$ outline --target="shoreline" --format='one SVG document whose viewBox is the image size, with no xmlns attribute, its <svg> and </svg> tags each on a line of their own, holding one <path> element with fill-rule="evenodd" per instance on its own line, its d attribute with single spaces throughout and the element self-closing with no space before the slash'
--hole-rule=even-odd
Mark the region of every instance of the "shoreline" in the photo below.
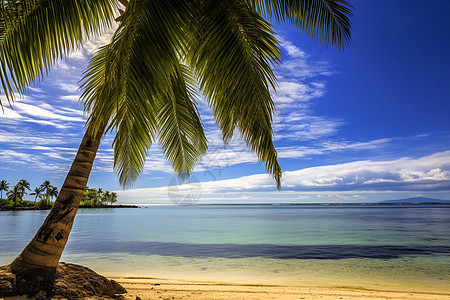
<svg viewBox="0 0 450 300">
<path fill-rule="evenodd" d="M 361 287 L 341 286 L 337 284 L 330 283 L 329 287 L 312 284 L 308 286 L 298 285 L 255 284 L 232 282 L 215 282 L 167 279 L 143 277 L 109 277 L 120 283 L 129 292 L 123 295 L 126 300 L 133 300 L 141 298 L 142 300 L 155 299 L 196 299 L 200 300 L 219 299 L 251 299 L 255 300 L 272 299 L 282 300 L 299 299 L 374 299 L 425 299 L 450 299 L 450 293 L 386 290 L 373 288 Z"/>
<path fill-rule="evenodd" d="M 49 210 L 53 207 L 49 206 L 42 207 L 36 206 L 16 206 L 15 208 L 10 206 L 0 206 L 0 211 L 23 211 L 44 210 Z M 85 207 L 79 207 L 79 209 L 86 209 L 107 208 L 139 208 L 139 206 L 135 205 L 129 205 L 122 204 L 118 205 L 104 205 L 96 207 L 89 207 L 83 206 Z"/>
</svg>

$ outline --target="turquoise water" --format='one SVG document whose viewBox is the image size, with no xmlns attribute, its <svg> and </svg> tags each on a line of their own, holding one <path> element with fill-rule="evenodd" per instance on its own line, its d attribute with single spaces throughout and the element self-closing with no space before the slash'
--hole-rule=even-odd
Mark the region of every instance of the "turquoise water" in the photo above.
<svg viewBox="0 0 450 300">
<path fill-rule="evenodd" d="M 77 215 L 74 227 L 62 260 L 86 265 L 99 272 L 112 276 L 137 276 L 235 282 L 360 287 L 394 290 L 449 292 L 450 274 L 450 206 L 251 206 L 157 206 L 135 209 L 81 209 Z M 41 224 L 49 211 L 21 211 L 17 212 L 0 212 L 0 265 L 9 263 L 23 248 Z"/>
</svg>

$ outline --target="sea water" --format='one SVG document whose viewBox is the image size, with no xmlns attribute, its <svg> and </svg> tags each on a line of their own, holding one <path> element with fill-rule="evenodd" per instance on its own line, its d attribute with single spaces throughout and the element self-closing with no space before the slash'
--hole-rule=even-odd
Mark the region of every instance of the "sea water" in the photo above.
<svg viewBox="0 0 450 300">
<path fill-rule="evenodd" d="M 304 286 L 331 286 L 393 290 L 450 293 L 450 205 L 366 206 L 227 205 L 226 205 L 183 206 L 153 206 L 142 208 L 80 209 L 62 260 L 88 266 L 98 272 L 110 276 L 144 277 L 256 284 L 284 284 Z M 30 240 L 45 218 L 49 211 L 0 211 L 0 265 L 8 264 Z"/>
</svg>

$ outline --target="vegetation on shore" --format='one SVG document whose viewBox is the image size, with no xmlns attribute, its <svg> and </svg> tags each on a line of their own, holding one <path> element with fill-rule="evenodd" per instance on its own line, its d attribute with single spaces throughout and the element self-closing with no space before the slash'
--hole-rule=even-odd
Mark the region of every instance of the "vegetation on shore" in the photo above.
<svg viewBox="0 0 450 300">
<path fill-rule="evenodd" d="M 26 179 L 21 179 L 14 187 L 10 188 L 10 184 L 5 180 L 0 180 L 0 206 L 7 207 L 32 207 L 49 208 L 53 206 L 53 199 L 58 196 L 58 188 L 50 184 L 50 181 L 46 180 L 38 187 L 37 186 L 31 194 L 26 191 L 31 191 L 30 184 Z M 85 208 L 94 207 L 103 207 L 109 205 L 113 205 L 117 200 L 117 193 L 108 191 L 103 191 L 102 188 L 97 189 L 86 187 L 82 199 L 80 206 Z M 25 195 L 35 196 L 33 200 L 25 200 L 23 199 Z M 3 199 L 3 193 L 4 191 L 7 197 Z"/>
<path fill-rule="evenodd" d="M 113 205 L 116 201 L 117 203 L 117 193 L 108 191 L 104 191 L 100 188 L 98 189 L 86 187 L 80 204 L 80 207 L 100 207 L 104 206 L 108 204 Z"/>
<path fill-rule="evenodd" d="M 34 206 L 43 207 L 51 207 L 53 204 L 53 198 L 58 197 L 58 188 L 50 184 L 50 181 L 46 180 L 38 187 L 36 187 L 32 193 L 28 193 L 28 191 L 31 191 L 30 183 L 25 179 L 21 179 L 14 187 L 10 188 L 10 184 L 5 180 L 0 181 L 0 189 L 1 193 L 0 198 L 0 206 L 19 207 L 30 207 Z M 22 198 L 26 195 L 34 196 L 34 201 L 25 200 Z M 3 191 L 5 190 L 7 198 L 3 198 Z"/>
</svg>

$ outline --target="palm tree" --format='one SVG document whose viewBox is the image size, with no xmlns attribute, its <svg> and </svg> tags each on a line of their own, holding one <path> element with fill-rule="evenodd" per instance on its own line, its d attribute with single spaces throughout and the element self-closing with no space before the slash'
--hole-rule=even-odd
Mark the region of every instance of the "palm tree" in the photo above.
<svg viewBox="0 0 450 300">
<path fill-rule="evenodd" d="M 113 192 L 111 192 L 110 201 L 111 204 L 115 204 L 113 203 L 117 202 L 117 193 Z"/>
<path fill-rule="evenodd" d="M 40 186 L 40 188 L 44 193 L 46 198 L 48 199 L 49 197 L 49 193 L 52 188 L 52 186 L 49 180 L 45 180 Z"/>
<path fill-rule="evenodd" d="M 199 156 L 206 152 L 206 140 L 196 105 L 196 84 L 207 100 L 223 134 L 224 141 L 229 141 L 237 128 L 248 145 L 257 155 L 280 188 L 282 174 L 273 142 L 272 115 L 274 104 L 269 92 L 269 87 L 275 87 L 277 81 L 271 67 L 279 62 L 280 53 L 270 20 L 292 23 L 323 42 L 343 48 L 350 40 L 350 7 L 344 0 L 233 0 L 213 1 L 119 0 L 125 9 L 117 19 L 114 14 L 119 4 L 114 0 L 66 0 L 42 1 L 4 0 L 0 8 L 0 74 L 4 91 L 9 101 L 13 102 L 15 89 L 21 94 L 62 56 L 79 47 L 85 37 L 95 35 L 116 19 L 120 23 L 110 43 L 97 51 L 91 59 L 82 85 L 85 110 L 90 113 L 86 132 L 74 161 L 52 209 L 36 235 L 10 266 L 17 278 L 26 278 L 27 286 L 51 288 L 52 280 L 58 262 L 66 243 L 102 137 L 106 132 L 115 131 L 114 146 L 114 167 L 123 186 L 128 188 L 142 172 L 147 153 L 152 143 L 158 142 L 177 173 L 191 172 Z"/>
<path fill-rule="evenodd" d="M 53 199 L 53 197 L 57 197 L 58 195 L 58 188 L 54 186 L 50 186 L 52 187 L 48 190 L 48 196 L 49 196 L 52 201 Z"/>
<path fill-rule="evenodd" d="M 101 201 L 103 205 L 104 201 L 106 203 L 110 202 L 111 198 L 111 193 L 109 191 L 105 191 L 103 194 L 102 200 Z"/>
<path fill-rule="evenodd" d="M 21 179 L 17 184 L 18 190 L 20 193 L 19 199 L 23 200 L 23 196 L 27 194 L 26 190 L 31 190 L 30 185 L 30 184 L 27 180 L 23 179 Z"/>
<path fill-rule="evenodd" d="M 1 192 L 0 199 L 4 198 L 3 197 L 3 191 L 6 191 L 7 192 L 9 188 L 9 185 L 7 181 L 6 180 L 2 180 L 1 182 L 0 180 L 0 194 Z"/>
<path fill-rule="evenodd" d="M 100 202 L 100 205 L 101 207 L 103 195 L 104 193 L 102 189 L 100 187 L 97 191 L 97 196 L 96 194 L 94 206 L 98 206 Z"/>
<path fill-rule="evenodd" d="M 35 201 L 36 203 L 37 198 L 41 198 L 42 196 L 42 194 L 41 194 L 43 190 L 41 188 L 37 187 L 36 187 L 33 193 L 30 193 L 30 195 L 34 195 L 35 197 L 34 203 Z"/>
<path fill-rule="evenodd" d="M 14 209 L 17 205 L 17 201 L 20 197 L 21 199 L 21 193 L 22 193 L 19 186 L 17 185 L 15 185 L 13 189 L 7 192 L 8 200 L 13 201 L 14 204 L 13 205 Z"/>
</svg>

